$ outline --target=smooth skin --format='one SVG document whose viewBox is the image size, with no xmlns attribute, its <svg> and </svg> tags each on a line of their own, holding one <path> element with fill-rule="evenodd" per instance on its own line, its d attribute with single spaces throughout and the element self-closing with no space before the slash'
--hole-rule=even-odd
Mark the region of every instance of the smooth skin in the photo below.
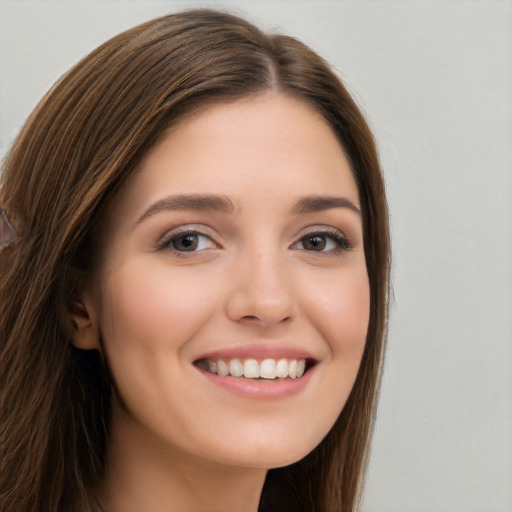
<svg viewBox="0 0 512 512">
<path fill-rule="evenodd" d="M 105 353 L 116 384 L 107 475 L 97 495 L 105 512 L 205 512 L 256 511 L 267 469 L 294 463 L 310 452 L 330 430 L 345 404 L 360 365 L 369 319 L 369 285 L 365 260 L 358 189 L 342 147 L 324 119 L 308 105 L 279 93 L 267 93 L 228 103 L 214 104 L 170 129 L 148 153 L 111 208 L 103 234 L 104 254 L 94 282 L 81 296 L 85 313 L 77 316 L 76 346 L 87 349 L 100 349 L 99 332 L 103 335 Z M 213 350 L 236 349 L 243 346 L 306 351 L 316 362 L 303 389 L 286 397 L 243 396 L 216 385 L 193 363 Z"/>
</svg>

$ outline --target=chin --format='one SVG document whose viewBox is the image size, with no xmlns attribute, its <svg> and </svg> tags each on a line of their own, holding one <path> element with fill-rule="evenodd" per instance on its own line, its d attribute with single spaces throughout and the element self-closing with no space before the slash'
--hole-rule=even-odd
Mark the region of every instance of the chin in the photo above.
<svg viewBox="0 0 512 512">
<path fill-rule="evenodd" d="M 306 433 L 303 428 L 287 429 L 281 430 L 274 425 L 257 431 L 246 432 L 243 436 L 233 434 L 233 440 L 227 443 L 220 441 L 209 449 L 205 446 L 205 451 L 210 451 L 210 458 L 220 463 L 235 466 L 251 468 L 270 469 L 287 466 L 301 460 L 317 447 L 328 432 L 325 428 L 319 428 Z"/>
</svg>

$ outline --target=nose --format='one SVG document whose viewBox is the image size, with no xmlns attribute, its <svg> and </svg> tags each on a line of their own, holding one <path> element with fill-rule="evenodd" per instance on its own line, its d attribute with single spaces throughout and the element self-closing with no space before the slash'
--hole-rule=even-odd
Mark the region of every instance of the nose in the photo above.
<svg viewBox="0 0 512 512">
<path fill-rule="evenodd" d="M 267 328 L 291 321 L 294 314 L 296 297 L 293 292 L 291 273 L 285 262 L 285 258 L 276 251 L 258 251 L 251 257 L 243 258 L 230 277 L 231 284 L 229 296 L 226 305 L 227 316 L 233 321 L 240 322 L 263 328 Z"/>
</svg>

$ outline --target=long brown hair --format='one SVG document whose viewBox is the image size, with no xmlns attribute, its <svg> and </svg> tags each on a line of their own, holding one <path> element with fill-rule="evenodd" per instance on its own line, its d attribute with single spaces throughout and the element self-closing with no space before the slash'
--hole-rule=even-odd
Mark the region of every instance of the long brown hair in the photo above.
<svg viewBox="0 0 512 512">
<path fill-rule="evenodd" d="M 166 129 L 187 115 L 212 103 L 272 90 L 303 100 L 323 115 L 346 151 L 359 189 L 363 218 L 364 242 L 371 297 L 370 323 L 362 363 L 350 397 L 331 432 L 312 453 L 292 466 L 268 471 L 259 510 L 353 511 L 357 505 L 367 458 L 380 377 L 387 313 L 389 246 L 387 207 L 376 147 L 368 125 L 349 93 L 323 60 L 302 43 L 288 36 L 266 35 L 246 21 L 232 15 L 209 10 L 193 10 L 156 19 L 118 35 L 91 53 L 58 81 L 33 112 L 6 157 L 0 184 L 0 206 L 8 212 L 17 230 L 17 240 L 0 253 L 0 301 L 2 441 L 2 499 L 5 512 L 50 511 L 97 511 L 91 490 L 103 475 L 109 427 L 111 379 L 98 354 L 73 348 L 70 303 L 94 266 L 98 251 L 96 235 L 107 208 L 143 156 Z"/>
</svg>

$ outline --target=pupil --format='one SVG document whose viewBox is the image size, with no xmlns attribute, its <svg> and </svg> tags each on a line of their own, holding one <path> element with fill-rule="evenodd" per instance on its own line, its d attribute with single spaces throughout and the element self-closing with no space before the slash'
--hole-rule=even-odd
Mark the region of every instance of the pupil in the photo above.
<svg viewBox="0 0 512 512">
<path fill-rule="evenodd" d="M 306 239 L 303 243 L 305 248 L 309 250 L 311 250 L 320 251 L 324 249 L 326 244 L 325 238 L 321 236 L 313 236 L 306 238 Z"/>
<path fill-rule="evenodd" d="M 173 244 L 175 249 L 183 251 L 192 251 L 196 249 L 198 244 L 198 239 L 197 235 L 186 235 L 177 239 Z"/>
</svg>

